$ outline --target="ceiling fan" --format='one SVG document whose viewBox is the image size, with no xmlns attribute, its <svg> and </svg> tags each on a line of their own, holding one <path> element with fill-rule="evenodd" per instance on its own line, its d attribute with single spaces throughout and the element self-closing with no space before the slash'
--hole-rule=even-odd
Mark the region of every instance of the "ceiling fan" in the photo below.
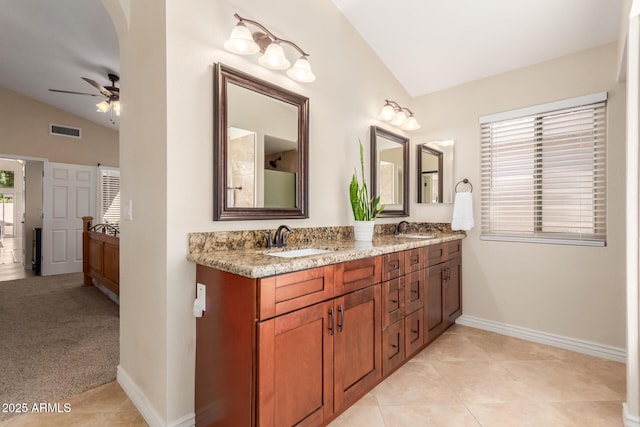
<svg viewBox="0 0 640 427">
<path fill-rule="evenodd" d="M 99 97 L 106 98 L 106 99 L 96 105 L 98 112 L 106 113 L 111 111 L 111 122 L 115 123 L 113 119 L 113 114 L 120 117 L 119 88 L 114 85 L 119 81 L 119 76 L 111 73 L 106 74 L 111 82 L 111 85 L 107 86 L 103 86 L 91 79 L 82 77 L 82 79 L 97 89 L 101 93 L 97 94 L 63 90 L 53 89 L 49 89 L 49 91 L 53 92 L 75 94 Z"/>
</svg>

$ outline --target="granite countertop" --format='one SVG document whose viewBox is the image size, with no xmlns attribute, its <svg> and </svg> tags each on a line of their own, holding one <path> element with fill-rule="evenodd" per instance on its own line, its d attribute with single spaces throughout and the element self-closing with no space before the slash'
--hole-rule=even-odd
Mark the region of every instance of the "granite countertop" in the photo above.
<svg viewBox="0 0 640 427">
<path fill-rule="evenodd" d="M 337 238 L 318 239 L 311 241 L 289 243 L 288 248 L 278 248 L 266 249 L 262 247 L 248 247 L 223 250 L 214 247 L 211 241 L 216 239 L 206 233 L 191 233 L 190 238 L 190 251 L 187 259 L 192 262 L 250 278 L 260 278 L 354 260 L 456 240 L 464 238 L 466 234 L 447 231 L 438 230 L 427 233 L 432 238 L 397 237 L 392 234 L 376 234 L 371 242 L 357 242 L 353 239 Z M 330 252 L 314 255 L 290 258 L 284 258 L 268 255 L 270 253 L 297 249 L 312 248 L 330 250 Z"/>
</svg>

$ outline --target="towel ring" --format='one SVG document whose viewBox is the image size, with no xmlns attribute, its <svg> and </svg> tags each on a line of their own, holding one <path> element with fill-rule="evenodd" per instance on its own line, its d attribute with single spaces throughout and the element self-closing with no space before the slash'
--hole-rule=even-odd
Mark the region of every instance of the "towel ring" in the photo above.
<svg viewBox="0 0 640 427">
<path fill-rule="evenodd" d="M 471 192 L 473 191 L 473 187 L 469 180 L 465 178 L 457 183 L 454 189 L 455 193 L 459 192 L 458 191 L 458 186 L 461 184 L 468 184 L 470 188 L 469 192 Z"/>
</svg>

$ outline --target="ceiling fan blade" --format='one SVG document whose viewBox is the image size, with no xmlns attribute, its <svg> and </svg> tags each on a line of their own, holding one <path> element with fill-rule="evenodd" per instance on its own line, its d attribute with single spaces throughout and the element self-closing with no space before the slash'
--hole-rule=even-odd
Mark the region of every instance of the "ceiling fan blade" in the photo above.
<svg viewBox="0 0 640 427">
<path fill-rule="evenodd" d="M 76 94 L 85 95 L 99 97 L 105 97 L 101 94 L 94 94 L 78 92 L 62 90 L 51 89 L 47 89 L 50 90 L 48 91 L 61 93 Z"/>
<path fill-rule="evenodd" d="M 108 98 L 112 96 L 112 93 L 104 87 L 98 83 L 93 80 L 86 78 L 82 77 L 82 79 L 93 86 L 99 90 L 102 95 Z"/>
</svg>

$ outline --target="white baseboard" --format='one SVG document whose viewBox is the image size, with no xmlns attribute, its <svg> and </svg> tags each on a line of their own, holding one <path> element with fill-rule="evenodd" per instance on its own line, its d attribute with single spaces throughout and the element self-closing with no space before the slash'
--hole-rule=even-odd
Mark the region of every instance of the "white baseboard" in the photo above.
<svg viewBox="0 0 640 427">
<path fill-rule="evenodd" d="M 640 417 L 633 415 L 629 414 L 628 409 L 628 407 L 627 403 L 623 403 L 623 413 L 624 427 L 640 427 Z"/>
<path fill-rule="evenodd" d="M 462 315 L 456 321 L 457 324 L 495 332 L 501 334 L 556 347 L 626 364 L 626 350 L 623 348 L 615 347 L 548 333 L 488 320 L 466 315 Z"/>
<path fill-rule="evenodd" d="M 126 372 L 122 366 L 118 364 L 117 373 L 117 381 L 150 427 L 191 427 L 195 425 L 195 413 L 191 413 L 169 423 L 165 423 L 161 416 L 157 412 L 153 406 L 131 378 Z"/>
</svg>

